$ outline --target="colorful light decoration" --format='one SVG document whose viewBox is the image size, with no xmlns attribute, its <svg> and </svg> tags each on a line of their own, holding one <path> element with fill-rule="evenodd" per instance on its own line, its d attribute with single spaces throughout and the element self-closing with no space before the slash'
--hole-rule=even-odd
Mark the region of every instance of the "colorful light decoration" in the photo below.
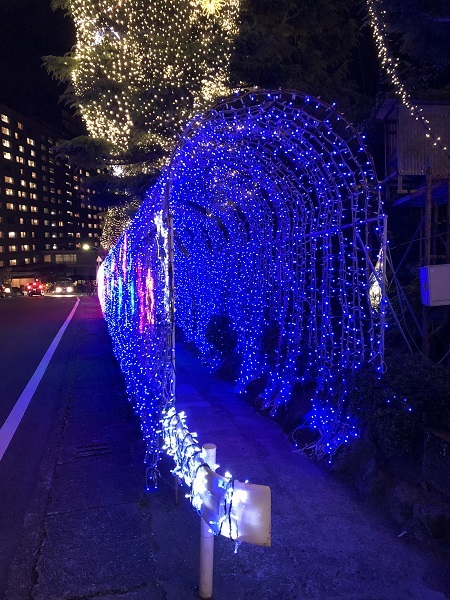
<svg viewBox="0 0 450 600">
<path fill-rule="evenodd" d="M 383 351 L 384 303 L 372 309 L 370 291 L 375 273 L 384 272 L 376 262 L 386 254 L 380 251 L 385 230 L 377 181 L 371 159 L 358 132 L 331 106 L 299 92 L 257 91 L 235 95 L 214 105 L 205 115 L 195 118 L 187 128 L 168 165 L 124 235 L 103 260 L 102 304 L 120 364 L 125 374 L 128 391 L 141 420 L 150 463 L 155 466 L 160 447 L 161 423 L 174 406 L 174 378 L 171 294 L 170 221 L 173 217 L 176 323 L 197 346 L 206 362 L 215 357 L 205 331 L 213 315 L 228 315 L 237 334 L 237 352 L 243 359 L 235 391 L 242 393 L 255 378 L 266 382 L 261 402 L 273 414 L 290 399 L 295 385 L 312 385 L 311 410 L 306 425 L 318 433 L 312 449 L 317 455 L 332 455 L 336 448 L 358 435 L 357 424 L 346 408 L 346 381 L 363 364 L 371 362 L 381 370 Z M 271 356 L 264 349 L 263 339 L 270 328 L 278 333 Z M 190 481 L 196 469 L 198 455 L 195 438 L 189 446 L 193 462 L 187 468 Z M 187 459 L 184 452 L 177 468 L 184 472 Z M 165 439 L 168 449 L 176 442 Z"/>
</svg>

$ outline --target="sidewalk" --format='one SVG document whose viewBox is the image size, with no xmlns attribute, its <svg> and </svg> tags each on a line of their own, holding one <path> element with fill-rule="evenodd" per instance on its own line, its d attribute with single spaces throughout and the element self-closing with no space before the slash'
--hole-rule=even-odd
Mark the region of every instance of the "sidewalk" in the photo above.
<svg viewBox="0 0 450 600">
<path fill-rule="evenodd" d="M 197 598 L 200 520 L 183 495 L 187 490 L 179 488 L 180 502 L 176 506 L 170 460 L 165 458 L 159 463 L 162 477 L 158 492 L 145 493 L 145 470 L 139 424 L 125 396 L 122 380 L 96 298 L 82 298 L 76 321 L 65 333 L 76 337 L 71 363 L 71 379 L 64 388 L 65 412 L 43 465 L 39 500 L 32 501 L 25 525 L 21 551 L 11 571 L 6 600 L 188 600 Z M 186 411 L 189 429 L 198 433 L 200 444 L 211 442 L 217 445 L 217 462 L 237 478 L 272 487 L 272 548 L 263 548 L 242 544 L 235 555 L 233 543 L 223 537 L 215 540 L 214 600 L 446 600 L 450 598 L 450 562 L 396 532 L 383 516 L 356 501 L 350 492 L 308 459 L 293 452 L 291 444 L 275 422 L 254 412 L 244 401 L 234 397 L 231 385 L 213 379 L 197 360 L 180 346 L 177 350 L 177 409 Z"/>
</svg>

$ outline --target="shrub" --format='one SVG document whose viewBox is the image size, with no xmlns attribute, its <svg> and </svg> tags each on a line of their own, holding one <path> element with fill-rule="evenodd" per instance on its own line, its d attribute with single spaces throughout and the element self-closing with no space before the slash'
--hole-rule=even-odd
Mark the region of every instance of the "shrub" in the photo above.
<svg viewBox="0 0 450 600">
<path fill-rule="evenodd" d="M 450 372 L 419 355 L 407 355 L 394 352 L 386 355 L 386 372 L 381 376 L 371 367 L 365 367 L 355 374 L 349 394 L 349 410 L 358 417 L 361 424 L 367 428 L 370 437 L 375 443 L 380 453 L 387 456 L 397 452 L 415 455 L 422 451 L 424 429 L 428 427 L 443 429 L 450 429 Z"/>
</svg>

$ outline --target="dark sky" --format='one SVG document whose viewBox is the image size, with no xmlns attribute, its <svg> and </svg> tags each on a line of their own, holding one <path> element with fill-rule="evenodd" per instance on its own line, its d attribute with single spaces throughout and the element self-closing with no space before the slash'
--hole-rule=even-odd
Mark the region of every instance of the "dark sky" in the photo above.
<svg viewBox="0 0 450 600">
<path fill-rule="evenodd" d="M 61 11 L 51 11 L 51 0 L 0 0 L 0 102 L 26 115 L 38 117 L 57 125 L 59 124 L 62 105 L 57 103 L 65 88 L 53 81 L 42 65 L 42 56 L 51 54 L 62 55 L 71 50 L 75 42 L 74 28 L 70 19 Z"/>
</svg>

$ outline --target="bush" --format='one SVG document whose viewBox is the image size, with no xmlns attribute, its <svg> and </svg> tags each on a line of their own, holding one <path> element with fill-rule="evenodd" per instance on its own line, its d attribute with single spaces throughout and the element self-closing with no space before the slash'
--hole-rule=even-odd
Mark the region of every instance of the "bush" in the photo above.
<svg viewBox="0 0 450 600">
<path fill-rule="evenodd" d="M 423 434 L 426 427 L 450 430 L 450 372 L 419 355 L 407 355 L 394 352 L 386 355 L 386 372 L 380 376 L 373 368 L 366 366 L 354 375 L 349 395 L 349 409 L 367 429 L 370 437 L 374 441 L 381 455 L 388 456 L 398 452 L 416 455 L 423 450 Z"/>
</svg>

